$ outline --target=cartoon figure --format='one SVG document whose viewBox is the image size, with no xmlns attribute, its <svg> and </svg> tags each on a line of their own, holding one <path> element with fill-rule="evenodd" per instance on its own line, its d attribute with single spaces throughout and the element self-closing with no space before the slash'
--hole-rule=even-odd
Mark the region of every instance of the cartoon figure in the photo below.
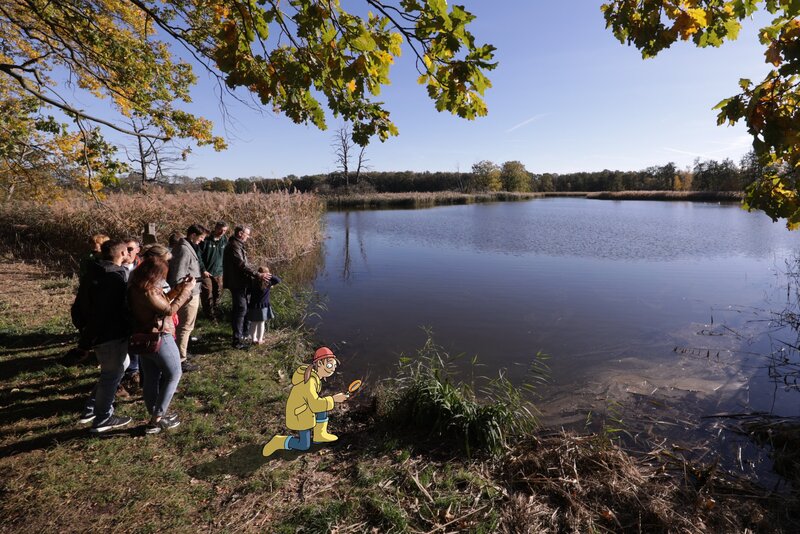
<svg viewBox="0 0 800 534">
<path fill-rule="evenodd" d="M 292 387 L 286 406 L 286 425 L 290 430 L 299 431 L 299 436 L 275 435 L 262 449 L 263 456 L 269 456 L 278 450 L 297 450 L 304 451 L 310 449 L 313 429 L 313 443 L 328 443 L 338 440 L 338 436 L 328 433 L 328 413 L 335 405 L 346 401 L 350 395 L 341 392 L 331 396 L 320 397 L 321 381 L 334 374 L 339 361 L 328 347 L 317 348 L 311 365 L 301 365 L 292 376 Z"/>
</svg>

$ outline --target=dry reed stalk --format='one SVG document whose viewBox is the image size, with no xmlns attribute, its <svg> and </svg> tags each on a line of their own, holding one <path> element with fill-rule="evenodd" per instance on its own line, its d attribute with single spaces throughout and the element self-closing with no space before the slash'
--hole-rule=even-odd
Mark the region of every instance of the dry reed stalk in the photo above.
<svg viewBox="0 0 800 534">
<path fill-rule="evenodd" d="M 743 192 L 731 191 L 605 191 L 586 193 L 586 198 L 591 199 L 634 200 L 677 200 L 720 202 L 741 202 L 744 197 Z"/>
<path fill-rule="evenodd" d="M 682 480 L 678 466 L 672 466 L 670 475 L 664 465 L 661 450 L 642 455 L 648 461 L 643 461 L 602 439 L 564 435 L 544 438 L 541 443 L 515 449 L 501 468 L 498 476 L 503 477 L 515 493 L 503 508 L 502 527 L 503 532 L 530 532 L 521 521 L 526 518 L 529 508 L 533 510 L 534 521 L 546 526 L 536 532 L 702 532 L 741 531 L 747 528 L 773 530 L 767 526 L 758 511 L 761 506 L 749 493 L 744 482 L 738 484 L 744 490 L 728 493 L 733 484 L 711 467 L 702 470 L 709 478 L 699 483 L 692 481 L 692 466 L 683 461 L 687 476 Z M 544 524 L 548 513 L 552 514 Z"/>
<path fill-rule="evenodd" d="M 206 192 L 167 194 L 159 190 L 152 190 L 145 193 L 109 195 L 100 205 L 80 195 L 72 195 L 47 204 L 25 202 L 1 206 L 0 211 L 0 239 L 18 256 L 39 259 L 50 265 L 56 265 L 65 270 L 75 270 L 88 248 L 88 240 L 92 234 L 103 233 L 113 237 L 141 235 L 146 223 L 155 223 L 159 242 L 165 243 L 172 232 L 183 232 L 192 224 L 199 223 L 211 227 L 216 220 L 224 220 L 232 227 L 241 224 L 253 226 L 253 235 L 248 245 L 251 259 L 257 262 L 284 262 L 306 254 L 315 249 L 322 239 L 323 202 L 315 195 L 283 192 L 267 194 L 257 193 L 241 194 Z"/>
</svg>

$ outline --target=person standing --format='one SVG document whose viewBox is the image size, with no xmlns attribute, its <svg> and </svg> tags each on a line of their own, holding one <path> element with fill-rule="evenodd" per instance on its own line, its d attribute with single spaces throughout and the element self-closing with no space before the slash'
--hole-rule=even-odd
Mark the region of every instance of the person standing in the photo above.
<svg viewBox="0 0 800 534">
<path fill-rule="evenodd" d="M 200 257 L 205 269 L 201 283 L 200 296 L 204 315 L 209 319 L 216 322 L 221 318 L 221 312 L 219 308 L 223 287 L 223 257 L 225 248 L 228 243 L 227 233 L 228 227 L 224 221 L 217 221 L 212 232 L 200 245 Z"/>
<path fill-rule="evenodd" d="M 173 337 L 174 327 L 171 317 L 189 301 L 196 283 L 195 278 L 188 277 L 168 293 L 164 294 L 164 285 L 168 270 L 169 253 L 165 247 L 156 244 L 150 247 L 142 262 L 132 274 L 128 290 L 134 333 L 158 333 L 162 342 L 156 352 L 140 355 L 143 374 L 143 397 L 150 419 L 145 431 L 148 435 L 177 427 L 180 423 L 177 415 L 167 412 L 182 375 L 179 350 Z"/>
<path fill-rule="evenodd" d="M 88 337 L 89 332 L 84 326 L 85 319 L 83 310 L 78 309 L 74 303 L 70 310 L 73 323 L 79 332 L 79 340 L 76 348 L 70 350 L 64 358 L 64 362 L 69 365 L 70 364 L 87 361 L 91 354 L 91 341 Z M 93 265 L 102 259 L 101 248 L 102 244 L 110 239 L 106 234 L 94 234 L 90 241 L 91 250 L 85 257 L 81 259 L 79 266 L 79 287 L 87 277 Z"/>
<path fill-rule="evenodd" d="M 114 416 L 113 399 L 128 363 L 129 318 L 126 300 L 127 288 L 125 270 L 123 263 L 128 256 L 126 242 L 119 240 L 109 240 L 101 245 L 102 260 L 90 266 L 90 270 L 85 280 L 87 287 L 78 290 L 81 297 L 87 299 L 85 308 L 88 312 L 87 321 L 88 334 L 94 352 L 100 365 L 100 376 L 80 419 L 82 423 L 93 422 L 91 433 L 100 433 L 127 425 L 131 422 L 131 417 Z"/>
<path fill-rule="evenodd" d="M 138 394 L 140 389 L 139 356 L 136 354 L 129 354 L 129 363 L 119 387 L 117 395 L 124 398 L 128 397 L 132 394 Z M 141 251 L 141 243 L 136 237 L 130 236 L 123 239 L 126 245 L 127 255 L 123 262 L 123 266 L 126 270 L 126 282 L 130 280 L 131 274 L 135 268 L 139 265 L 141 259 L 139 255 Z"/>
<path fill-rule="evenodd" d="M 186 237 L 181 239 L 171 252 L 173 257 L 169 262 L 169 270 L 167 281 L 172 288 L 178 287 L 179 283 L 189 278 L 199 280 L 202 274 L 202 264 L 196 248 L 205 238 L 208 233 L 207 229 L 201 225 L 195 224 L 189 227 L 186 232 Z M 187 303 L 178 310 L 178 325 L 176 333 L 176 340 L 180 355 L 181 363 L 187 359 L 188 344 L 193 330 L 200 305 L 200 286 L 194 284 L 191 297 Z"/>
<path fill-rule="evenodd" d="M 250 226 L 235 226 L 234 234 L 226 246 L 223 256 L 223 278 L 225 287 L 231 291 L 232 297 L 232 347 L 240 349 L 246 347 L 245 340 L 245 332 L 250 328 L 246 315 L 248 299 L 248 289 L 253 282 L 259 280 L 268 280 L 268 275 L 264 273 L 258 273 L 254 267 L 248 262 L 245 245 L 252 232 Z"/>
<path fill-rule="evenodd" d="M 268 267 L 259 267 L 258 273 L 265 273 L 269 275 L 269 279 L 265 280 L 259 278 L 252 282 L 248 298 L 247 320 L 249 321 L 249 327 L 247 333 L 247 337 L 254 344 L 261 345 L 264 341 L 264 337 L 268 330 L 268 321 L 274 318 L 275 316 L 270 303 L 270 289 L 281 282 L 280 278 L 271 273 Z"/>
</svg>

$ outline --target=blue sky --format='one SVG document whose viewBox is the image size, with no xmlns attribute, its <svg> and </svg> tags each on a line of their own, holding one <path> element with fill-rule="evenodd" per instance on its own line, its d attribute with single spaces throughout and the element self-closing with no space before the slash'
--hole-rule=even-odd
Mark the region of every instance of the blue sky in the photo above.
<svg viewBox="0 0 800 534">
<path fill-rule="evenodd" d="M 422 86 L 417 85 L 413 57 L 406 53 L 392 69 L 392 85 L 381 94 L 401 134 L 383 143 L 375 141 L 366 149 L 371 170 L 468 171 L 474 162 L 486 159 L 499 163 L 518 159 L 532 172 L 565 172 L 610 169 L 632 170 L 674 161 L 680 167 L 690 166 L 695 159 L 739 159 L 751 147 L 745 127 L 716 126 L 715 103 L 737 92 L 739 78 L 761 79 L 768 69 L 755 31 L 768 19 L 748 23 L 737 40 L 717 49 L 699 49 L 683 42 L 645 62 L 636 49 L 620 44 L 605 27 L 599 1 L 563 1 L 507 0 L 503 2 L 468 0 L 462 3 L 479 18 L 472 25 L 478 41 L 495 44 L 499 66 L 490 75 L 494 86 L 487 93 L 489 116 L 469 122 L 436 110 Z M 259 113 L 230 101 L 228 109 L 234 120 L 224 126 L 212 85 L 198 69 L 202 83 L 195 89 L 192 109 L 216 121 L 217 133 L 229 137 L 229 150 L 219 153 L 209 149 L 195 149 L 184 171 L 191 176 L 234 178 L 252 176 L 276 177 L 330 172 L 336 169 L 331 147 L 333 132 L 341 123 L 331 117 L 328 131 L 294 123 L 269 111 Z"/>
</svg>

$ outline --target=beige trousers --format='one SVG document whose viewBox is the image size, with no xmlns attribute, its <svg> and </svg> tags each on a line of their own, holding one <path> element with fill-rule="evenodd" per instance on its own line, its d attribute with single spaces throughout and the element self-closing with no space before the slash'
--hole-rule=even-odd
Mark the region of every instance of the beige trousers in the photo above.
<svg viewBox="0 0 800 534">
<path fill-rule="evenodd" d="M 178 346 L 181 361 L 185 360 L 191 334 L 194 329 L 197 316 L 200 305 L 200 300 L 199 295 L 193 295 L 190 301 L 185 304 L 178 312 L 179 323 L 176 332 L 176 343 Z"/>
</svg>

